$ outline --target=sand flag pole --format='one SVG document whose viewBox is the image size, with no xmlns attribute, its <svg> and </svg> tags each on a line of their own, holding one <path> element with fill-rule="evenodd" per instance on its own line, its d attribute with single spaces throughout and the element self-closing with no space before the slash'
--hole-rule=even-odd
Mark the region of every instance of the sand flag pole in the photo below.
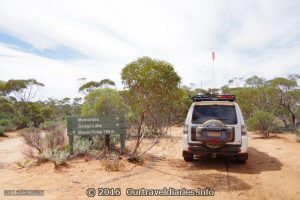
<svg viewBox="0 0 300 200">
<path fill-rule="evenodd" d="M 211 93 L 213 93 L 213 89 L 215 88 L 215 80 L 214 67 L 215 53 L 216 52 L 212 52 L 212 86 Z"/>
</svg>

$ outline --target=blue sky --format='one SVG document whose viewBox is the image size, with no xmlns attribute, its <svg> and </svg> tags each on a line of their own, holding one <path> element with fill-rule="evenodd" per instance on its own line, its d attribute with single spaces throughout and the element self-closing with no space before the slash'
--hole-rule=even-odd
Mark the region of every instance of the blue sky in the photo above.
<svg viewBox="0 0 300 200">
<path fill-rule="evenodd" d="M 205 88 L 212 86 L 211 75 L 212 62 L 211 57 L 212 50 L 216 52 L 215 68 L 216 72 L 216 85 L 221 86 L 234 77 L 248 77 L 255 74 L 268 78 L 272 78 L 276 76 L 286 76 L 292 73 L 300 73 L 300 63 L 299 59 L 300 49 L 300 1 L 287 0 L 215 1 L 139 0 L 115 1 L 59 1 L 28 1 L 0 0 L 0 80 L 34 78 L 42 82 L 47 86 L 42 90 L 40 98 L 54 97 L 61 98 L 68 96 L 74 97 L 79 96 L 77 90 L 80 84 L 78 79 L 84 77 L 88 80 L 100 80 L 108 77 L 116 82 L 118 88 L 122 88 L 120 73 L 123 67 L 128 63 L 141 56 L 148 56 L 159 59 L 163 59 L 173 64 L 175 69 L 182 78 L 182 83 L 189 86 L 192 82 L 195 87 L 203 86 Z"/>
<path fill-rule="evenodd" d="M 61 60 L 80 59 L 84 58 L 84 57 L 81 53 L 76 51 L 75 49 L 71 49 L 65 46 L 57 46 L 54 48 L 48 48 L 42 49 L 36 48 L 31 44 L 16 37 L 5 33 L 0 33 L 0 42 L 2 43 L 10 46 L 10 48 L 27 53 L 34 54 L 38 56 L 39 56 L 51 59 Z"/>
</svg>

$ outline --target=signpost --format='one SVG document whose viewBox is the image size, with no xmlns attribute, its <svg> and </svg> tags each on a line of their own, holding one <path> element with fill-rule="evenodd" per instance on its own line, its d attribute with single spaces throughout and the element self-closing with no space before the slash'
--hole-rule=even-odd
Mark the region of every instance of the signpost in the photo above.
<svg viewBox="0 0 300 200">
<path fill-rule="evenodd" d="M 120 136 L 121 149 L 121 153 L 124 153 L 125 145 L 125 123 L 124 116 L 118 115 L 120 116 L 115 116 L 93 117 L 67 117 L 67 131 L 69 139 L 70 149 L 71 147 L 70 153 L 73 154 L 73 137 L 76 136 L 85 136 L 102 135 L 106 135 L 119 134 Z"/>
</svg>

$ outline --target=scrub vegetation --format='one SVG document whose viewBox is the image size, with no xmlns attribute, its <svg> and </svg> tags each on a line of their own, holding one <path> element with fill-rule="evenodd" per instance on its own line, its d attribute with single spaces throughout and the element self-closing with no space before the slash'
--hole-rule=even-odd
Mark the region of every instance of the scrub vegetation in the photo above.
<svg viewBox="0 0 300 200">
<path fill-rule="evenodd" d="M 155 145 L 169 129 L 172 125 L 183 122 L 191 102 L 191 96 L 201 93 L 205 94 L 211 92 L 236 95 L 239 104 L 247 121 L 248 129 L 262 133 L 266 137 L 275 132 L 287 131 L 299 132 L 300 112 L 300 91 L 299 87 L 300 79 L 300 74 L 292 74 L 287 77 L 277 77 L 267 80 L 262 77 L 254 76 L 247 78 L 240 77 L 234 78 L 221 88 L 207 89 L 198 88 L 182 85 L 180 77 L 175 70 L 172 64 L 162 60 L 158 60 L 147 57 L 141 57 L 126 65 L 121 72 L 121 78 L 124 88 L 120 90 L 116 88 L 114 80 L 106 79 L 87 82 L 85 78 L 79 79 L 84 82 L 77 91 L 85 97 L 56 99 L 41 100 L 37 99 L 40 90 L 45 84 L 34 79 L 0 81 L 0 136 L 9 131 L 23 129 L 23 136 L 26 143 L 30 148 L 27 154 L 34 157 L 51 160 L 57 164 L 61 164 L 68 156 L 69 148 L 66 144 L 66 137 L 64 130 L 66 116 L 104 116 L 122 113 L 125 115 L 127 128 L 131 130 L 131 137 L 135 142 L 132 149 L 128 150 L 127 157 L 130 161 L 139 162 L 144 153 Z M 103 150 L 104 137 L 80 137 L 75 142 L 75 150 L 80 154 L 85 154 L 91 150 Z M 153 139 L 153 143 L 148 146 L 145 151 L 140 152 L 140 148 L 143 143 L 143 139 L 148 137 Z M 110 141 L 113 146 L 118 143 L 118 138 L 112 137 Z M 112 162 L 108 159 L 103 165 L 107 166 L 118 161 Z M 299 133 L 295 136 L 299 138 Z"/>
</svg>

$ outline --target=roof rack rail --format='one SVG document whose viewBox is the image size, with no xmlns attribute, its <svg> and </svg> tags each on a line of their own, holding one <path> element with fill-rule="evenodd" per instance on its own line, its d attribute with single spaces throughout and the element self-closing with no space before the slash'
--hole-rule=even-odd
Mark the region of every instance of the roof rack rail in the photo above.
<svg viewBox="0 0 300 200">
<path fill-rule="evenodd" d="M 234 102 L 236 100 L 235 95 L 225 95 L 211 94 L 207 94 L 205 95 L 196 95 L 192 97 L 193 102 L 210 101 L 227 101 Z"/>
</svg>

